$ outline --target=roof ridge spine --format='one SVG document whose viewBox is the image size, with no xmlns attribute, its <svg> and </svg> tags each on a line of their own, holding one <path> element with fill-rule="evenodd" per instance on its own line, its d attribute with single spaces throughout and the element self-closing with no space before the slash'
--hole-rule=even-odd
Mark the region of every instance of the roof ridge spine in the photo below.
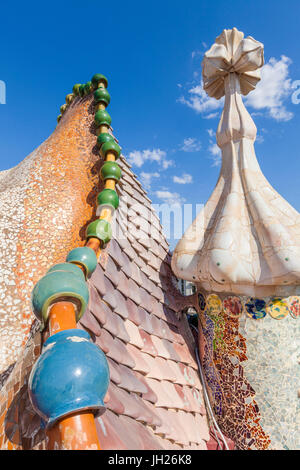
<svg viewBox="0 0 300 470">
<path fill-rule="evenodd" d="M 96 268 L 101 249 L 109 242 L 112 236 L 111 222 L 113 214 L 119 203 L 116 185 L 121 176 L 121 170 L 116 162 L 122 150 L 111 134 L 111 118 L 106 109 L 111 100 L 107 88 L 108 82 L 105 76 L 96 73 L 86 85 L 77 84 L 73 88 L 73 94 L 67 95 L 66 104 L 60 108 L 63 114 L 77 95 L 84 96 L 94 90 L 94 99 L 96 104 L 95 121 L 97 128 L 97 140 L 100 155 L 105 160 L 99 174 L 104 182 L 104 188 L 98 195 L 97 219 L 87 226 L 85 246 L 75 248 L 68 253 L 66 261 L 50 268 L 46 275 L 37 282 L 32 293 L 32 305 L 34 313 L 42 323 L 42 328 L 49 327 L 50 338 L 44 343 L 41 355 L 33 367 L 29 381 L 29 395 L 35 411 L 46 421 L 46 425 L 57 429 L 60 441 L 51 444 L 57 447 L 77 450 L 100 449 L 95 425 L 94 416 L 103 413 L 105 409 L 103 400 L 109 386 L 109 369 L 106 357 L 99 347 L 92 343 L 90 335 L 86 332 L 83 338 L 81 330 L 76 330 L 76 324 L 84 313 L 90 297 L 86 281 Z M 49 377 L 61 377 L 62 388 Z M 68 438 L 70 427 L 74 431 L 72 439 Z M 53 369 L 57 370 L 57 374 L 53 374 Z M 55 393 L 48 392 L 55 388 Z M 63 349 L 60 345 L 65 342 Z"/>
</svg>

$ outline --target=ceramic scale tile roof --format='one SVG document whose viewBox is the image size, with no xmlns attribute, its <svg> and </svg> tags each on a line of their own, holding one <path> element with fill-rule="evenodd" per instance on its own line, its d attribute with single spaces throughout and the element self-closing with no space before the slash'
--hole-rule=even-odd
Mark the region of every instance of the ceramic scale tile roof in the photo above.
<svg viewBox="0 0 300 470">
<path fill-rule="evenodd" d="M 123 176 L 120 186 L 120 209 L 116 214 L 113 229 L 116 236 L 101 253 L 98 265 L 90 280 L 90 304 L 78 326 L 87 330 L 107 356 L 111 374 L 111 380 L 106 400 L 107 412 L 98 419 L 97 428 L 103 449 L 171 449 L 192 447 L 201 449 L 205 448 L 209 437 L 206 415 L 196 361 L 194 355 L 194 342 L 185 318 L 176 316 L 184 301 L 172 283 L 172 275 L 170 267 L 170 254 L 158 218 L 151 208 L 151 204 L 125 159 L 121 158 L 120 164 Z M 155 239 L 149 237 L 149 223 L 152 219 L 156 235 Z"/>
<path fill-rule="evenodd" d="M 120 204 L 113 222 L 113 238 L 102 251 L 95 271 L 89 281 L 90 300 L 87 309 L 78 326 L 91 334 L 93 340 L 106 354 L 110 371 L 110 384 L 105 400 L 107 411 L 96 421 L 101 447 L 105 449 L 204 449 L 210 438 L 197 365 L 194 354 L 195 343 L 185 317 L 177 314 L 184 308 L 197 302 L 195 297 L 183 298 L 176 288 L 170 265 L 171 256 L 159 220 L 152 207 L 151 202 L 125 158 L 121 156 L 122 177 L 118 189 Z M 96 218 L 95 198 L 101 187 L 98 175 L 100 162 L 95 147 L 95 126 L 93 122 L 95 111 L 92 94 L 82 97 L 76 97 L 63 116 L 53 134 L 23 162 L 2 176 L 3 197 L 12 198 L 8 178 L 12 181 L 11 174 L 18 174 L 23 189 L 14 204 L 22 215 L 19 228 L 6 225 L 5 230 L 13 232 L 17 249 L 14 255 L 16 260 L 9 273 L 10 279 L 18 281 L 14 296 L 16 303 L 13 312 L 4 304 L 7 314 L 6 326 L 13 337 L 19 335 L 12 355 L 7 353 L 11 344 L 6 340 L 0 379 L 0 448 L 5 449 L 35 449 L 56 448 L 50 437 L 46 435 L 40 418 L 33 410 L 28 397 L 27 386 L 29 373 L 40 352 L 41 341 L 46 339 L 47 333 L 41 335 L 38 324 L 30 311 L 30 296 L 32 287 L 53 263 L 64 262 L 68 250 L 83 244 L 86 226 Z M 5 210 L 9 221 L 10 205 L 5 204 Z M 27 320 L 25 329 L 23 317 Z M 4 285 L 4 291 L 10 288 Z"/>
</svg>

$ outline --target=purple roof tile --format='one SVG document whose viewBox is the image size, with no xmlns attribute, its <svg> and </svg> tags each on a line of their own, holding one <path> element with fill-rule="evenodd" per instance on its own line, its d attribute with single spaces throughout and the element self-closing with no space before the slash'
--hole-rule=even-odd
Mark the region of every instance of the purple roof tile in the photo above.
<svg viewBox="0 0 300 470">
<path fill-rule="evenodd" d="M 102 251 L 97 269 L 90 280 L 91 298 L 87 315 L 81 325 L 94 333 L 96 342 L 107 355 L 111 377 L 111 384 L 106 398 L 107 412 L 98 420 L 97 427 L 103 448 L 150 449 L 205 448 L 208 430 L 200 382 L 193 353 L 194 345 L 191 341 L 192 336 L 186 334 L 186 320 L 176 317 L 185 301 L 174 287 L 174 277 L 171 271 L 169 249 L 158 218 L 153 212 L 149 201 L 140 188 L 134 175 L 121 157 L 124 178 L 120 192 L 120 210 L 116 212 L 113 230 L 115 237 Z M 195 427 L 198 422 L 201 431 L 189 430 L 189 426 Z M 151 238 L 145 235 L 149 227 Z"/>
</svg>

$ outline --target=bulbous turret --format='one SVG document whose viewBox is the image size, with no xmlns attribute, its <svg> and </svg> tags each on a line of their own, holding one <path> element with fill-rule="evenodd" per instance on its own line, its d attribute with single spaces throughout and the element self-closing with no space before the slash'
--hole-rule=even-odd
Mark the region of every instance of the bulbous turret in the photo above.
<svg viewBox="0 0 300 470">
<path fill-rule="evenodd" d="M 223 32 L 205 55 L 203 62 L 203 76 L 204 88 L 209 95 L 218 99 L 225 94 L 224 108 L 216 135 L 218 145 L 222 151 L 222 167 L 216 187 L 204 208 L 179 242 L 174 252 L 172 263 L 173 270 L 177 276 L 192 281 L 198 281 L 208 290 L 212 289 L 219 292 L 230 291 L 243 294 L 258 295 L 281 294 L 283 285 L 290 294 L 299 293 L 300 269 L 300 216 L 272 187 L 263 175 L 256 158 L 254 147 L 256 135 L 256 127 L 242 100 L 241 94 L 246 94 L 253 90 L 259 79 L 259 69 L 263 64 L 263 45 L 250 37 L 244 39 L 244 34 L 234 29 Z"/>
</svg>

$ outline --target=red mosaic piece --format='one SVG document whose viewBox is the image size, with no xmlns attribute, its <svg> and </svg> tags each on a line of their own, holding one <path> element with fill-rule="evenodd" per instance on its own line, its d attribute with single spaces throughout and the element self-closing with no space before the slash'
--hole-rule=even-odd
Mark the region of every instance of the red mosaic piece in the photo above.
<svg viewBox="0 0 300 470">
<path fill-rule="evenodd" d="M 224 312 L 231 317 L 235 318 L 240 317 L 243 311 L 243 306 L 242 302 L 240 298 L 236 296 L 228 296 L 223 300 L 223 304 Z"/>
<path fill-rule="evenodd" d="M 290 313 L 293 318 L 298 319 L 300 316 L 300 297 L 298 296 L 292 296 L 288 298 L 288 302 Z"/>
</svg>

